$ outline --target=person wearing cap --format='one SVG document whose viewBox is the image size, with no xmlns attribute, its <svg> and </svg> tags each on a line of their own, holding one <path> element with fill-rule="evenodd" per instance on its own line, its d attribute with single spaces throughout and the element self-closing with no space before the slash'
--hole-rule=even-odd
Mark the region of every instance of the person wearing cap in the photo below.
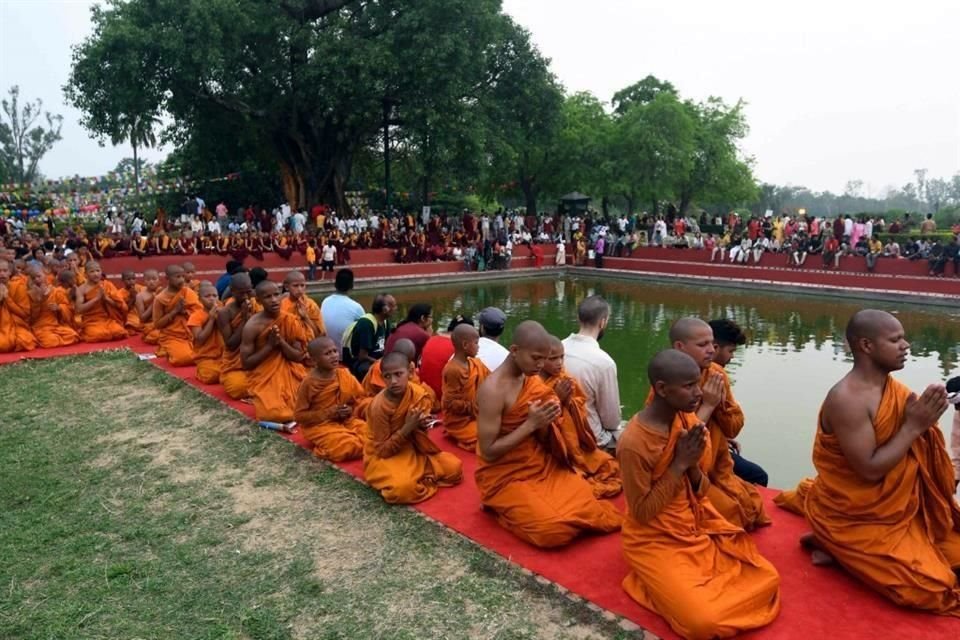
<svg viewBox="0 0 960 640">
<path fill-rule="evenodd" d="M 478 317 L 480 334 L 479 349 L 477 357 L 492 372 L 503 363 L 510 352 L 498 342 L 504 330 L 506 321 L 506 315 L 501 309 L 494 307 L 487 307 L 481 311 Z"/>
<path fill-rule="evenodd" d="M 599 294 L 583 299 L 578 308 L 579 331 L 563 340 L 564 352 L 564 366 L 569 374 L 577 380 L 585 392 L 587 419 L 599 447 L 607 449 L 615 449 L 617 439 L 622 432 L 621 427 L 620 401 L 616 362 L 598 346 L 609 320 L 610 306 Z"/>
</svg>

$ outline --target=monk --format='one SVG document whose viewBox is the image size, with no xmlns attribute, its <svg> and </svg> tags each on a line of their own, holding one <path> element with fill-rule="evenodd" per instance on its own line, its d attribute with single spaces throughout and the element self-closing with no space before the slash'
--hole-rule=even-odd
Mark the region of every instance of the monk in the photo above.
<svg viewBox="0 0 960 640">
<path fill-rule="evenodd" d="M 281 293 L 278 284 L 265 279 L 256 286 L 256 299 L 264 310 L 249 318 L 243 329 L 240 350 L 241 362 L 247 373 L 248 390 L 253 402 L 257 420 L 291 424 L 294 420 L 294 408 L 298 389 L 307 372 L 303 362 L 307 359 L 306 346 L 308 341 L 300 323 L 293 316 L 281 313 Z"/>
<path fill-rule="evenodd" d="M 556 393 L 562 405 L 562 433 L 571 466 L 591 484 L 595 496 L 599 498 L 613 497 L 621 492 L 622 484 L 618 463 L 610 454 L 599 448 L 587 418 L 586 395 L 576 379 L 565 372 L 564 365 L 564 349 L 562 341 L 554 336 L 550 336 L 550 350 L 540 375 L 546 384 Z"/>
<path fill-rule="evenodd" d="M 712 328 L 707 322 L 693 317 L 678 319 L 671 327 L 669 337 L 674 348 L 691 356 L 701 366 L 701 379 L 702 401 L 696 412 L 700 420 L 706 424 L 710 437 L 710 450 L 714 458 L 707 468 L 707 474 L 710 482 L 709 495 L 711 502 L 730 522 L 750 531 L 762 526 L 770 525 L 771 521 L 764 510 L 762 497 L 756 487 L 735 475 L 733 459 L 730 452 L 729 439 L 737 438 L 745 423 L 743 411 L 734 398 L 728 376 L 722 366 L 714 362 L 715 346 Z M 647 400 L 652 400 L 654 394 L 652 388 Z"/>
<path fill-rule="evenodd" d="M 76 296 L 76 291 L 78 287 L 76 283 L 76 277 L 73 271 L 63 270 L 57 275 L 57 289 L 63 293 L 71 303 L 72 307 Z M 70 315 L 70 326 L 78 331 L 81 325 L 81 317 L 76 313 L 75 307 Z"/>
<path fill-rule="evenodd" d="M 75 312 L 81 317 L 80 336 L 83 342 L 106 342 L 128 338 L 124 325 L 127 310 L 123 297 L 114 285 L 104 278 L 99 263 L 89 260 L 84 267 L 86 281 L 76 289 L 75 304 Z"/>
<path fill-rule="evenodd" d="M 612 503 L 597 500 L 589 483 L 570 467 L 561 431 L 562 408 L 556 394 L 538 377 L 550 350 L 549 334 L 538 322 L 526 321 L 517 325 L 507 359 L 481 383 L 478 395 L 478 464 L 475 476 L 483 505 L 495 513 L 500 525 L 521 539 L 539 547 L 557 547 L 568 543 L 583 532 L 611 532 L 620 529 L 622 516 Z"/>
<path fill-rule="evenodd" d="M 296 271 L 290 271 L 284 281 L 288 294 L 282 298 L 281 312 L 290 314 L 297 318 L 310 340 L 326 335 L 324 324 L 319 305 L 306 295 L 306 279 L 302 272 Z"/>
<path fill-rule="evenodd" d="M 240 354 L 243 328 L 251 316 L 259 312 L 261 308 L 252 297 L 253 293 L 252 285 L 248 272 L 239 272 L 231 277 L 230 288 L 231 296 L 217 314 L 217 324 L 223 340 L 223 354 L 220 366 L 220 383 L 228 395 L 235 400 L 242 400 L 249 397 L 247 374 L 243 367 Z"/>
<path fill-rule="evenodd" d="M 135 298 L 135 310 L 144 342 L 156 346 L 159 342 L 159 330 L 155 329 L 153 321 L 153 305 L 156 294 L 162 290 L 159 274 L 156 269 L 146 269 L 144 273 L 144 280 L 143 287 Z"/>
<path fill-rule="evenodd" d="M 187 324 L 193 336 L 193 348 L 197 380 L 207 384 L 215 384 L 219 382 L 221 371 L 220 365 L 223 352 L 223 340 L 217 325 L 217 316 L 220 310 L 219 298 L 215 286 L 209 283 L 200 284 L 199 293 L 199 299 L 202 307 L 193 311 L 187 320 Z"/>
<path fill-rule="evenodd" d="M 379 492 L 388 504 L 409 504 L 421 502 L 433 496 L 440 487 L 452 486 L 462 481 L 462 463 L 450 453 L 442 452 L 425 433 L 434 423 L 430 415 L 430 401 L 423 388 L 409 383 L 410 360 L 405 354 L 395 351 L 382 357 L 381 370 L 387 387 L 375 397 L 367 412 L 367 437 L 363 453 L 364 475 L 370 486 Z"/>
<path fill-rule="evenodd" d="M 182 266 L 184 274 L 184 285 L 199 294 L 199 289 L 201 281 L 196 278 L 196 272 L 197 270 L 195 266 L 192 262 L 184 262 Z"/>
<path fill-rule="evenodd" d="M 189 366 L 194 364 L 194 335 L 187 322 L 191 314 L 202 309 L 198 296 L 193 290 L 186 286 L 186 277 L 183 268 L 178 265 L 168 265 L 165 270 L 168 285 L 155 295 L 153 303 L 153 328 L 159 332 L 157 357 L 166 357 L 172 366 Z"/>
<path fill-rule="evenodd" d="M 31 330 L 41 348 L 51 348 L 71 345 L 79 342 L 79 335 L 73 327 L 74 308 L 65 292 L 61 289 L 50 285 L 42 268 L 32 265 L 28 270 L 28 295 L 30 302 L 30 322 Z"/>
<path fill-rule="evenodd" d="M 338 462 L 362 458 L 366 423 L 355 415 L 356 404 L 364 395 L 363 389 L 348 369 L 339 367 L 341 348 L 330 338 L 322 336 L 312 340 L 308 345 L 308 352 L 314 367 L 299 386 L 294 411 L 294 418 L 298 424 L 302 435 L 313 444 L 313 452 L 319 458 Z"/>
<path fill-rule="evenodd" d="M 11 282 L 12 271 L 10 262 L 0 259 L 0 353 L 6 353 L 33 350 L 36 346 L 36 340 L 29 327 L 31 305 L 26 286 L 21 282 Z"/>
<path fill-rule="evenodd" d="M 713 460 L 709 431 L 695 413 L 702 402 L 700 365 L 690 356 L 672 348 L 656 354 L 648 366 L 648 377 L 655 394 L 645 408 L 631 419 L 617 445 L 617 455 L 622 471 L 627 510 L 622 533 L 623 554 L 631 571 L 621 583 L 625 591 L 640 604 L 662 616 L 678 635 L 690 639 L 724 638 L 767 625 L 775 619 L 780 609 L 779 576 L 775 568 L 759 553 L 749 534 L 719 513 L 708 497 L 709 480 L 707 471 Z"/>
<path fill-rule="evenodd" d="M 143 290 L 144 286 L 137 283 L 136 275 L 133 270 L 124 270 L 121 275 L 121 279 L 123 286 L 120 290 L 128 310 L 125 325 L 128 335 L 134 335 L 138 333 L 142 330 L 142 323 L 136 308 L 136 299 L 140 292 Z"/>
<path fill-rule="evenodd" d="M 421 380 L 415 363 L 416 353 L 416 347 L 412 340 L 402 338 L 391 344 L 391 351 L 398 351 L 405 354 L 410 361 L 410 370 L 409 379 L 410 383 L 422 387 L 431 402 L 431 414 L 440 413 L 441 407 L 435 392 Z M 367 408 L 377 394 L 385 388 L 386 384 L 383 378 L 379 359 L 372 364 L 363 379 L 362 385 L 366 397 L 358 402 L 357 409 L 358 417 L 365 418 Z"/>
<path fill-rule="evenodd" d="M 853 315 L 846 328 L 846 338 L 853 355 L 854 366 L 828 393 L 821 408 L 813 455 L 817 478 L 803 481 L 797 490 L 783 493 L 775 499 L 779 506 L 804 515 L 813 531 L 800 541 L 816 550 L 814 558 L 816 565 L 834 560 L 874 590 L 900 605 L 960 618 L 960 508 L 953 498 L 956 478 L 937 421 L 949 405 L 943 384 L 929 385 L 919 397 L 889 374 L 904 367 L 909 349 L 901 323 L 886 311 L 862 310 Z"/>
<path fill-rule="evenodd" d="M 472 452 L 476 452 L 477 436 L 477 393 L 480 385 L 490 373 L 489 369 L 476 357 L 479 350 L 479 332 L 471 325 L 463 324 L 454 328 L 451 338 L 454 348 L 454 354 L 444 367 L 442 374 L 442 396 L 443 424 L 446 435 L 462 448 Z"/>
</svg>

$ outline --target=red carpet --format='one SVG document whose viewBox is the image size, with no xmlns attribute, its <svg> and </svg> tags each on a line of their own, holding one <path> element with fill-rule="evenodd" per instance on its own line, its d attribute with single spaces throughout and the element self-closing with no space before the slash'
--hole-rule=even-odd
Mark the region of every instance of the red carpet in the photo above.
<svg viewBox="0 0 960 640">
<path fill-rule="evenodd" d="M 813 567 L 807 554 L 800 549 L 797 540 L 806 529 L 803 519 L 775 508 L 770 500 L 776 491 L 765 491 L 774 525 L 753 534 L 761 551 L 779 570 L 782 582 L 782 612 L 770 627 L 746 635 L 750 637 L 784 640 L 819 638 L 856 640 L 881 634 L 886 637 L 954 640 L 960 637 L 960 620 L 899 608 L 867 589 L 838 569 Z M 549 579 L 581 597 L 617 614 L 664 638 L 676 637 L 660 618 L 633 602 L 619 587 L 627 569 L 620 553 L 619 535 L 583 538 L 565 549 L 549 551 L 537 549 L 518 540 L 499 527 L 492 516 L 481 511 L 473 475 L 476 465 L 475 457 L 448 443 L 438 428 L 430 434 L 440 447 L 458 456 L 464 463 L 464 482 L 459 486 L 442 490 L 432 499 L 414 508 L 513 562 Z M 153 360 L 156 365 L 249 417 L 253 418 L 253 406 L 229 399 L 219 385 L 206 385 L 195 379 L 193 367 L 173 368 L 164 360 Z M 105 345 L 79 345 L 85 348 L 30 352 L 45 357 L 95 351 Z M 112 347 L 128 346 L 136 353 L 151 353 L 152 348 L 136 339 L 114 343 Z M 362 464 L 358 461 L 339 466 L 356 477 L 362 478 Z M 296 433 L 287 438 L 302 447 L 305 443 Z M 0 365 L 20 359 L 0 357 Z M 621 509 L 625 507 L 622 496 L 615 501 Z"/>
</svg>

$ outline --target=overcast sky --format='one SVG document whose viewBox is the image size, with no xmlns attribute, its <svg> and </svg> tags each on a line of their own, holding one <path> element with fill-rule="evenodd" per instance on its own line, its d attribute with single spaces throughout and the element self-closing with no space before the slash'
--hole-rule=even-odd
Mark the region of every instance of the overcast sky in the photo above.
<svg viewBox="0 0 960 640">
<path fill-rule="evenodd" d="M 879 196 L 888 185 L 901 186 L 913 178 L 913 169 L 927 167 L 930 176 L 948 176 L 960 171 L 960 85 L 958 81 L 960 0 L 913 0 L 907 3 L 881 3 L 858 0 L 810 0 L 788 3 L 755 0 L 643 2 L 635 0 L 504 0 L 504 9 L 529 30 L 568 91 L 590 91 L 606 102 L 617 90 L 651 74 L 673 82 L 684 96 L 701 99 L 714 94 L 730 102 L 745 99 L 751 132 L 742 148 L 756 160 L 756 176 L 765 181 L 841 192 L 849 179 L 862 179 L 871 193 Z M 70 47 L 90 33 L 89 6 L 94 3 L 81 0 L 0 0 L 0 92 L 17 83 L 23 97 L 43 99 L 45 108 L 64 115 L 63 139 L 41 163 L 41 171 L 48 177 L 103 174 L 131 153 L 128 147 L 100 148 L 79 125 L 79 114 L 64 103 L 61 88 L 69 76 Z M 155 160 L 164 154 L 147 150 L 145 157 Z"/>
</svg>

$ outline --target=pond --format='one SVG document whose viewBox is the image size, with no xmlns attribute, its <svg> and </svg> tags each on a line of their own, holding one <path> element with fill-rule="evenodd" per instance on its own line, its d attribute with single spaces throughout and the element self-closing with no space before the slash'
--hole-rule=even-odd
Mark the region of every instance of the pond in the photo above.
<svg viewBox="0 0 960 640">
<path fill-rule="evenodd" d="M 818 410 L 827 391 L 851 367 L 843 336 L 848 317 L 867 304 L 840 298 L 815 297 L 607 279 L 550 278 L 394 290 L 400 306 L 396 319 L 399 323 L 410 303 L 427 302 L 434 304 L 435 328 L 444 329 L 456 313 L 475 313 L 487 306 L 501 307 L 509 318 L 504 342 L 508 345 L 512 328 L 523 319 L 536 319 L 560 339 L 577 330 L 576 313 L 577 303 L 588 295 L 601 294 L 611 303 L 612 318 L 600 345 L 617 361 L 624 420 L 640 408 L 648 391 L 645 368 L 652 354 L 668 346 L 668 329 L 673 321 L 688 314 L 706 319 L 730 317 L 743 327 L 749 339 L 728 367 L 735 395 L 746 414 L 746 425 L 739 439 L 744 456 L 766 467 L 773 487 L 792 487 L 799 479 L 813 473 L 811 454 Z M 895 312 L 905 327 L 912 349 L 906 368 L 894 375 L 919 393 L 928 384 L 957 375 L 960 314 L 936 308 L 878 303 L 872 306 Z M 953 408 L 941 419 L 941 426 L 948 437 Z M 374 294 L 363 291 L 356 297 L 367 309 Z"/>
</svg>

